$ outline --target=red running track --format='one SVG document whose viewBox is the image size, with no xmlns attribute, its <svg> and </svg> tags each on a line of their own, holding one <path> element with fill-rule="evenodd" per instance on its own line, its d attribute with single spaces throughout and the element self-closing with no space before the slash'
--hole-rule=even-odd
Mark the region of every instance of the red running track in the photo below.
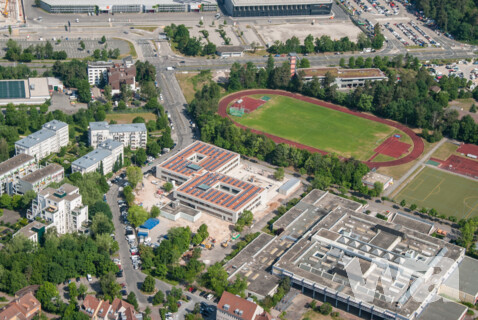
<svg viewBox="0 0 478 320">
<path fill-rule="evenodd" d="M 293 98 L 342 112 L 384 124 L 399 129 L 410 137 L 413 142 L 413 150 L 403 158 L 395 160 L 383 162 L 364 161 L 365 164 L 371 168 L 376 167 L 387 167 L 401 165 L 415 160 L 423 153 L 424 147 L 423 141 L 409 128 L 401 124 L 371 115 L 353 111 L 346 108 L 313 98 L 290 92 L 280 90 L 260 89 L 254 90 L 246 90 L 230 94 L 222 99 L 219 103 L 218 114 L 223 117 L 228 117 L 227 108 L 230 103 L 246 95 L 260 94 L 263 95 L 272 94 L 285 96 Z M 249 130 L 257 134 L 261 134 L 270 138 L 277 143 L 284 143 L 313 152 L 317 152 L 323 154 L 327 154 L 327 152 L 322 150 L 273 135 L 257 130 L 249 128 L 238 123 L 231 119 L 238 127 Z"/>
</svg>

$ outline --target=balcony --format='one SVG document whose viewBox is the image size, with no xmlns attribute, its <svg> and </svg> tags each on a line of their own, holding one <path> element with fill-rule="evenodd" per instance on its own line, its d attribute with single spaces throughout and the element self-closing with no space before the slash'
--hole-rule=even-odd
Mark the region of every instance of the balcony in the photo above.
<svg viewBox="0 0 478 320">
<path fill-rule="evenodd" d="M 56 206 L 50 205 L 48 207 L 43 210 L 49 213 L 54 213 L 58 212 L 58 208 Z"/>
</svg>

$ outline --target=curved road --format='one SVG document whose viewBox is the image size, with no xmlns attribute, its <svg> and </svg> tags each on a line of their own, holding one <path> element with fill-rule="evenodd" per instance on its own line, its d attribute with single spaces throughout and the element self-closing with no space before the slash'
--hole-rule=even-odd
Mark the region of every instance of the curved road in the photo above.
<svg viewBox="0 0 478 320">
<path fill-rule="evenodd" d="M 413 142 L 413 149 L 409 154 L 402 158 L 395 160 L 384 162 L 377 162 L 363 161 L 368 167 L 384 167 L 395 166 L 407 163 L 417 159 L 423 152 L 424 148 L 424 143 L 412 130 L 405 126 L 396 122 L 371 115 L 350 110 L 346 108 L 313 98 L 290 92 L 278 90 L 262 89 L 256 90 L 249 90 L 237 92 L 224 97 L 219 103 L 219 108 L 218 113 L 223 117 L 229 117 L 227 113 L 227 106 L 232 102 L 247 95 L 266 94 L 273 94 L 285 96 L 311 103 L 324 107 L 377 122 L 382 123 L 400 130 L 409 136 Z M 249 128 L 238 123 L 231 119 L 236 125 L 242 128 L 251 130 L 253 132 L 267 136 L 277 143 L 286 143 L 313 152 L 318 152 L 324 154 L 328 153 L 322 150 L 305 145 L 286 139 L 254 129 Z"/>
</svg>

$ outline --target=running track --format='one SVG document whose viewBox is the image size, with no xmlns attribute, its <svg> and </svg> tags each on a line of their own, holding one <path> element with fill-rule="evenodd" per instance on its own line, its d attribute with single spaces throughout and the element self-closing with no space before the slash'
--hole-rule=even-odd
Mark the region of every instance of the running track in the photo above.
<svg viewBox="0 0 478 320">
<path fill-rule="evenodd" d="M 232 102 L 246 95 L 253 95 L 258 94 L 265 95 L 270 94 L 281 95 L 294 98 L 300 100 L 349 114 L 382 123 L 400 130 L 409 136 L 413 142 L 413 150 L 403 158 L 385 162 L 378 162 L 364 161 L 365 164 L 371 168 L 376 167 L 388 167 L 400 165 L 416 160 L 424 151 L 424 145 L 422 140 L 409 128 L 401 124 L 371 115 L 353 111 L 337 105 L 313 98 L 290 92 L 280 90 L 260 89 L 255 90 L 246 90 L 230 94 L 222 99 L 219 103 L 218 114 L 223 117 L 228 117 L 227 110 L 227 106 Z M 238 127 L 249 130 L 257 134 L 261 134 L 270 138 L 277 143 L 284 143 L 313 152 L 317 152 L 323 154 L 328 154 L 325 151 L 305 145 L 286 139 L 257 130 L 249 128 L 238 123 L 231 119 Z"/>
</svg>

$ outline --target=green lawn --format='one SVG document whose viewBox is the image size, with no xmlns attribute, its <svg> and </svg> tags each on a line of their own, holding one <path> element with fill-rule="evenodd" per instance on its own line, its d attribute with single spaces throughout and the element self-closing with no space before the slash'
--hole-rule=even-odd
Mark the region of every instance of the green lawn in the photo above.
<svg viewBox="0 0 478 320">
<path fill-rule="evenodd" d="M 437 210 L 439 214 L 443 214 L 447 216 L 456 216 L 458 219 L 478 216 L 478 181 L 476 181 L 462 177 L 436 169 L 426 167 L 403 189 L 399 193 L 394 199 L 399 202 L 404 199 L 410 204 L 415 203 L 418 207 L 433 208 Z"/>
<path fill-rule="evenodd" d="M 255 111 L 242 117 L 234 117 L 235 121 L 248 127 L 255 129 L 323 150 L 336 153 L 345 157 L 353 157 L 360 160 L 368 160 L 374 153 L 374 149 L 390 136 L 394 129 L 386 125 L 302 101 L 287 97 L 274 95 L 270 95 L 271 100 Z"/>
</svg>

